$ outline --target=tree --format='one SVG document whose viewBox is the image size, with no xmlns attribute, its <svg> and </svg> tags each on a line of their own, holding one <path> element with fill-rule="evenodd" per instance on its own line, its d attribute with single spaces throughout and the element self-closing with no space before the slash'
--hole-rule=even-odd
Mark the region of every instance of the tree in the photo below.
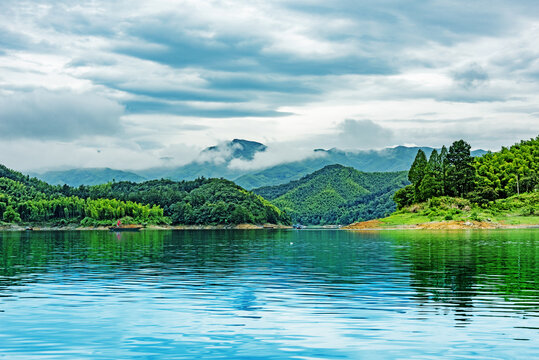
<svg viewBox="0 0 539 360">
<path fill-rule="evenodd" d="M 397 209 L 401 209 L 406 206 L 413 204 L 414 200 L 414 186 L 412 185 L 408 185 L 396 191 L 393 197 L 393 199 L 397 205 Z"/>
<path fill-rule="evenodd" d="M 6 210 L 4 211 L 3 218 L 4 221 L 10 223 L 16 223 L 21 221 L 21 219 L 19 213 L 14 210 L 12 206 L 7 206 Z"/>
<path fill-rule="evenodd" d="M 459 196 L 463 197 L 473 189 L 475 177 L 475 170 L 473 166 L 473 159 L 470 153 L 471 146 L 463 140 L 459 140 L 454 142 L 450 147 L 447 157 L 447 165 L 448 163 L 447 176 L 449 183 L 449 194 L 453 196 Z"/>
<path fill-rule="evenodd" d="M 417 197 L 419 193 L 419 187 L 426 173 L 428 165 L 427 159 L 425 154 L 423 150 L 419 149 L 416 156 L 414 161 L 409 171 L 408 176 L 409 181 L 414 185 L 415 196 L 417 202 Z"/>
<path fill-rule="evenodd" d="M 423 179 L 420 185 L 418 190 L 417 201 L 425 201 L 433 197 L 441 195 L 442 191 L 442 185 L 440 181 L 434 176 L 433 172 L 428 172 Z"/>
<path fill-rule="evenodd" d="M 448 153 L 447 149 L 445 145 L 443 145 L 441 151 L 439 155 L 439 158 L 441 167 L 441 171 L 442 191 L 442 195 L 446 195 L 447 194 L 446 187 L 447 165 L 447 153 Z"/>
<path fill-rule="evenodd" d="M 434 149 L 431 154 L 429 158 L 428 165 L 428 169 L 431 174 L 432 175 L 437 179 L 441 180 L 442 176 L 442 166 L 441 157 L 438 153 L 436 149 Z"/>
</svg>

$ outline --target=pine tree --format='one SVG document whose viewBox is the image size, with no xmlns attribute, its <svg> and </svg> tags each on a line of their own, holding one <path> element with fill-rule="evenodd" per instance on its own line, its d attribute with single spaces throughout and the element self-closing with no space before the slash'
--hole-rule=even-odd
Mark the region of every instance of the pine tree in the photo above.
<svg viewBox="0 0 539 360">
<path fill-rule="evenodd" d="M 440 153 L 439 156 L 441 168 L 441 173 L 442 191 L 442 195 L 446 195 L 447 193 L 447 189 L 446 191 L 447 185 L 446 186 L 447 168 L 447 153 L 448 153 L 447 149 L 445 145 L 443 145 Z"/>
<path fill-rule="evenodd" d="M 470 153 L 470 145 L 463 140 L 459 140 L 454 142 L 450 147 L 447 157 L 448 168 L 447 175 L 449 182 L 449 191 L 450 195 L 463 197 L 474 188 L 475 170 L 473 166 L 473 159 Z"/>
<path fill-rule="evenodd" d="M 428 164 L 426 156 L 423 150 L 419 149 L 416 156 L 414 161 L 409 171 L 408 176 L 409 181 L 414 185 L 414 190 L 416 201 L 418 201 L 419 195 L 419 187 L 426 173 L 428 168 Z"/>
</svg>

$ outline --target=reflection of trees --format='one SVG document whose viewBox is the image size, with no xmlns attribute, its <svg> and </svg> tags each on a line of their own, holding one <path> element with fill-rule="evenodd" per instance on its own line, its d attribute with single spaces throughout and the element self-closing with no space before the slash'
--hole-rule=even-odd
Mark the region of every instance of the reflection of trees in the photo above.
<svg viewBox="0 0 539 360">
<path fill-rule="evenodd" d="M 99 231 L 59 232 L 0 232 L 0 286 L 7 286 L 17 284 L 22 284 L 36 280 L 40 273 L 59 272 L 79 272 L 90 271 L 88 267 L 93 266 L 92 272 L 104 267 L 111 268 L 144 262 L 154 261 L 162 256 L 163 242 L 168 232 L 142 232 L 138 234 L 123 234 L 121 238 L 117 238 L 113 233 Z"/>
<path fill-rule="evenodd" d="M 279 230 L 262 231 L 143 231 L 139 233 L 125 233 L 118 237 L 114 233 L 89 231 L 75 232 L 0 232 L 0 296 L 7 287 L 60 277 L 64 274 L 133 279 L 144 276 L 144 282 L 159 286 L 178 286 L 209 290 L 215 285 L 227 288 L 226 297 L 240 311 L 251 311 L 258 308 L 257 293 L 262 288 L 291 289 L 320 296 L 368 297 L 384 302 L 384 289 L 401 289 L 408 286 L 409 272 L 416 292 L 415 300 L 422 304 L 436 304 L 445 309 L 453 309 L 460 319 L 466 320 L 480 295 L 498 295 L 522 303 L 524 307 L 531 307 L 530 296 L 537 295 L 538 282 L 536 233 L 531 231 L 421 232 L 414 231 L 396 232 L 296 231 Z"/>
<path fill-rule="evenodd" d="M 537 295 L 538 281 L 537 259 L 538 250 L 535 244 L 536 233 L 532 231 L 484 231 L 468 232 L 456 231 L 447 233 L 433 232 L 417 233 L 412 236 L 398 235 L 397 240 L 402 247 L 397 255 L 403 261 L 410 262 L 411 267 L 412 285 L 417 293 L 417 299 L 424 304 L 433 302 L 445 305 L 454 310 L 458 320 L 466 320 L 470 315 L 470 308 L 475 305 L 473 300 L 484 301 L 477 297 L 484 295 L 495 295 L 514 302 L 522 302 L 524 307 L 530 307 L 529 302 L 531 294 Z"/>
</svg>

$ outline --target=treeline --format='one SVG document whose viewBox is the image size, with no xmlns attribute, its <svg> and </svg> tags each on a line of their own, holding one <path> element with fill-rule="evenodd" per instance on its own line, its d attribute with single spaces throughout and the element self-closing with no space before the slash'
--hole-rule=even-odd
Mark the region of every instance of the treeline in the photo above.
<svg viewBox="0 0 539 360">
<path fill-rule="evenodd" d="M 222 179 L 207 179 L 201 178 L 191 181 L 154 180 L 141 183 L 127 182 L 116 182 L 92 186 L 81 186 L 76 188 L 67 186 L 52 186 L 37 179 L 29 177 L 0 166 L 0 220 L 10 223 L 17 222 L 53 222 L 61 224 L 69 222 L 79 222 L 84 225 L 109 224 L 114 220 L 122 218 L 129 222 L 158 224 L 162 223 L 185 224 L 218 224 L 261 223 L 290 224 L 289 216 L 261 197 L 238 186 L 232 182 Z"/>
<path fill-rule="evenodd" d="M 405 187 L 396 192 L 394 198 L 398 208 L 425 201 L 435 197 L 446 196 L 467 198 L 474 203 L 484 206 L 490 202 L 524 192 L 535 191 L 539 185 L 539 137 L 521 142 L 496 153 L 489 152 L 481 157 L 473 158 L 470 154 L 470 145 L 463 140 L 456 141 L 447 149 L 444 145 L 439 154 L 435 149 L 431 154 L 428 160 L 424 152 L 420 149 L 408 173 L 408 178 L 412 184 Z"/>
<path fill-rule="evenodd" d="M 123 218 L 128 222 L 160 224 L 169 222 L 163 214 L 163 209 L 158 206 L 145 205 L 129 201 L 125 202 L 114 199 L 83 199 L 76 196 L 66 196 L 60 193 L 48 195 L 37 190 L 33 187 L 4 177 L 0 179 L 0 219 L 8 223 L 30 222 L 35 223 L 51 222 L 58 225 L 63 225 L 75 222 L 85 225 L 107 225 L 118 219 Z"/>
</svg>

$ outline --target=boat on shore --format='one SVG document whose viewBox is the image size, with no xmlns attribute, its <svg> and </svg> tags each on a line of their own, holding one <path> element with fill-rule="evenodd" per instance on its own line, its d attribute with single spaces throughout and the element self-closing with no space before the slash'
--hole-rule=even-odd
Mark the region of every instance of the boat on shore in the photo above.
<svg viewBox="0 0 539 360">
<path fill-rule="evenodd" d="M 144 227 L 141 225 L 115 225 L 117 226 L 113 226 L 109 227 L 109 230 L 112 231 L 116 232 L 125 231 L 138 231 Z"/>
</svg>

